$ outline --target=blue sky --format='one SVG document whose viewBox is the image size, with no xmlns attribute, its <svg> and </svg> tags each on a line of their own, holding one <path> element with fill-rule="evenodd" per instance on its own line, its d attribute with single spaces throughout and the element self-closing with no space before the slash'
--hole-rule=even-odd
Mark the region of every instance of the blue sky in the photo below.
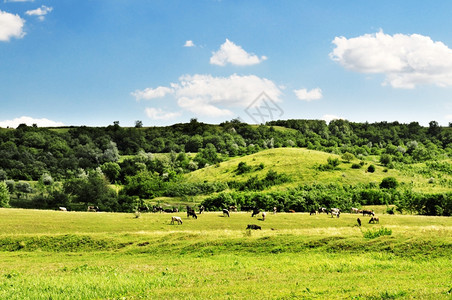
<svg viewBox="0 0 452 300">
<path fill-rule="evenodd" d="M 398 121 L 404 123 L 415 121 L 427 126 L 433 119 L 446 127 L 452 120 L 452 36 L 452 1 L 234 1 L 224 0 L 220 1 L 68 0 L 0 0 L 0 127 L 15 127 L 20 123 L 54 126 L 69 125 L 106 126 L 118 120 L 121 126 L 132 126 L 140 119 L 144 126 L 158 126 L 186 122 L 193 118 L 210 123 L 218 123 L 235 118 L 251 123 L 280 119 L 326 119 L 342 118 L 355 122 Z"/>
</svg>

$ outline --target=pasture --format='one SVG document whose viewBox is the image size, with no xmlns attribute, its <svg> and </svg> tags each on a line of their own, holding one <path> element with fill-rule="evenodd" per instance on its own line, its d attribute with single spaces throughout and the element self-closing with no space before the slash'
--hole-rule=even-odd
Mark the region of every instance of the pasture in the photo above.
<svg viewBox="0 0 452 300">
<path fill-rule="evenodd" d="M 452 218 L 379 214 L 381 224 L 368 224 L 369 217 L 345 213 L 336 219 L 324 214 L 312 216 L 306 213 L 268 213 L 265 222 L 259 216 L 251 218 L 251 213 L 231 213 L 229 218 L 220 212 L 202 213 L 197 219 L 187 218 L 186 213 L 144 213 L 138 218 L 133 214 L 47 211 L 12 209 L 0 209 L 0 299 L 249 299 L 253 298 L 274 299 L 413 299 L 451 299 L 452 292 Z M 365 238 L 363 233 L 383 229 L 392 232 L 388 235 Z M 262 230 L 245 231 L 247 224 L 261 225 Z M 171 224 L 171 216 L 180 216 L 184 224 Z M 362 228 L 357 227 L 357 216 L 362 220 Z"/>
</svg>

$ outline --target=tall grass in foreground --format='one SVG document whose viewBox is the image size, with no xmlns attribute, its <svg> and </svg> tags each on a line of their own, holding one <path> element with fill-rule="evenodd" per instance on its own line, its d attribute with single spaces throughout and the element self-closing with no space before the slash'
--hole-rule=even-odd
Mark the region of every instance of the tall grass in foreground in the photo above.
<svg viewBox="0 0 452 300">
<path fill-rule="evenodd" d="M 363 236 L 368 239 L 373 239 L 377 238 L 381 236 L 387 235 L 391 235 L 392 234 L 392 230 L 387 228 L 381 227 L 383 228 L 375 229 L 371 229 L 364 232 L 363 231 Z"/>
</svg>

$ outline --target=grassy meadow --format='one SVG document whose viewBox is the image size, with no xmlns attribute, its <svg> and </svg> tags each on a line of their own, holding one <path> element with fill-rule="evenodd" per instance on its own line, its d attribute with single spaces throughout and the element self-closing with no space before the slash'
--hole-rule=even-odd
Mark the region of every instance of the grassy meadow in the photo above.
<svg viewBox="0 0 452 300">
<path fill-rule="evenodd" d="M 186 174 L 184 179 L 190 182 L 218 181 L 223 182 L 233 181 L 244 182 L 252 176 L 264 177 L 270 169 L 279 173 L 283 173 L 291 177 L 291 182 L 273 188 L 295 187 L 300 184 L 329 183 L 334 182 L 344 184 L 369 183 L 374 182 L 378 184 L 386 177 L 395 177 L 403 185 L 411 187 L 414 191 L 427 192 L 445 192 L 451 189 L 447 181 L 452 180 L 452 176 L 439 172 L 436 176 L 443 179 L 444 185 L 439 182 L 429 184 L 430 174 L 426 175 L 421 172 L 426 168 L 424 163 L 417 164 L 415 168 L 407 168 L 403 170 L 386 168 L 379 163 L 379 156 L 369 156 L 365 158 L 364 165 L 359 169 L 352 169 L 351 164 L 361 162 L 357 159 L 347 163 L 341 160 L 339 155 L 303 148 L 278 148 L 261 151 L 254 154 L 236 158 Z M 337 158 L 342 161 L 336 170 L 320 171 L 315 166 L 326 164 L 328 157 Z M 236 171 L 239 162 L 244 162 L 253 168 L 253 172 L 238 175 Z M 374 173 L 367 172 L 367 167 L 372 164 L 377 168 Z M 263 169 L 257 170 L 260 164 L 264 165 Z"/>
<path fill-rule="evenodd" d="M 200 215 L 197 219 L 188 219 L 185 214 L 143 213 L 138 218 L 133 214 L 46 211 L 14 209 L 0 209 L 0 299 L 287 299 L 452 299 L 452 218 L 400 215 L 379 215 L 381 224 L 368 224 L 369 217 L 343 213 L 340 218 L 332 218 L 324 214 L 312 216 L 304 213 L 286 213 L 268 214 L 264 222 L 260 216 L 251 218 L 249 213 L 232 213 L 229 219 L 218 212 L 211 212 Z M 170 225 L 171 215 L 181 216 L 183 225 Z M 364 238 L 365 233 L 378 233 L 383 229 L 391 234 Z M 261 225 L 262 230 L 245 231 L 247 224 Z M 357 216 L 364 222 L 362 227 L 355 226 Z"/>
</svg>

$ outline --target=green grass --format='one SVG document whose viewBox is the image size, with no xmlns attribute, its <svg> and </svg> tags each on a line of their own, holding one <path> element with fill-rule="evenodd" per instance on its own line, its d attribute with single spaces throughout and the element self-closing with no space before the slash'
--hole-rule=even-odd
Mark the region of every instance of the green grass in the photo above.
<svg viewBox="0 0 452 300">
<path fill-rule="evenodd" d="M 287 213 L 269 214 L 264 222 L 248 213 L 232 213 L 230 219 L 217 212 L 203 214 L 197 219 L 188 219 L 184 213 L 169 214 L 159 213 L 142 214 L 138 219 L 132 214 L 47 211 L 10 209 L 0 209 L 0 299 L 247 299 L 258 298 L 271 299 L 351 299 L 450 299 L 452 272 L 452 218 L 402 215 L 380 215 L 380 224 L 367 224 L 369 217 L 342 213 L 340 218 L 332 218 L 324 214 L 313 216 L 302 213 Z M 376 231 L 384 227 L 393 233 L 370 239 L 363 238 L 363 232 Z M 263 230 L 246 233 L 246 224 L 259 224 Z M 171 215 L 182 216 L 183 225 L 170 225 Z M 363 221 L 362 229 L 355 226 L 357 216 Z"/>
<path fill-rule="evenodd" d="M 232 181 L 242 182 L 253 176 L 257 175 L 261 179 L 271 169 L 279 173 L 284 173 L 288 175 L 292 178 L 292 182 L 283 185 L 283 187 L 296 186 L 300 184 L 327 183 L 335 182 L 346 184 L 367 183 L 374 182 L 379 184 L 383 178 L 391 176 L 397 178 L 398 181 L 404 185 L 413 187 L 414 190 L 428 192 L 441 192 L 450 191 L 450 187 L 438 184 L 433 185 L 428 183 L 428 178 L 416 173 L 390 169 L 384 172 L 386 168 L 378 164 L 378 158 L 370 156 L 366 158 L 365 165 L 360 169 L 351 169 L 352 163 L 358 163 L 358 160 L 347 163 L 341 162 L 337 170 L 325 171 L 318 171 L 315 165 L 326 164 L 328 157 L 339 158 L 340 156 L 323 152 L 301 148 L 278 148 L 263 151 L 247 156 L 234 158 L 222 163 L 218 166 L 210 166 L 185 175 L 185 179 L 190 182 L 217 181 L 225 182 Z M 240 162 L 244 162 L 251 167 L 257 167 L 260 163 L 264 164 L 264 169 L 248 173 L 241 175 L 237 175 L 235 171 Z M 367 173 L 367 168 L 371 163 L 377 167 L 375 173 Z M 443 178 L 452 179 L 452 176 L 443 174 Z M 278 190 L 281 186 L 272 188 Z"/>
</svg>

